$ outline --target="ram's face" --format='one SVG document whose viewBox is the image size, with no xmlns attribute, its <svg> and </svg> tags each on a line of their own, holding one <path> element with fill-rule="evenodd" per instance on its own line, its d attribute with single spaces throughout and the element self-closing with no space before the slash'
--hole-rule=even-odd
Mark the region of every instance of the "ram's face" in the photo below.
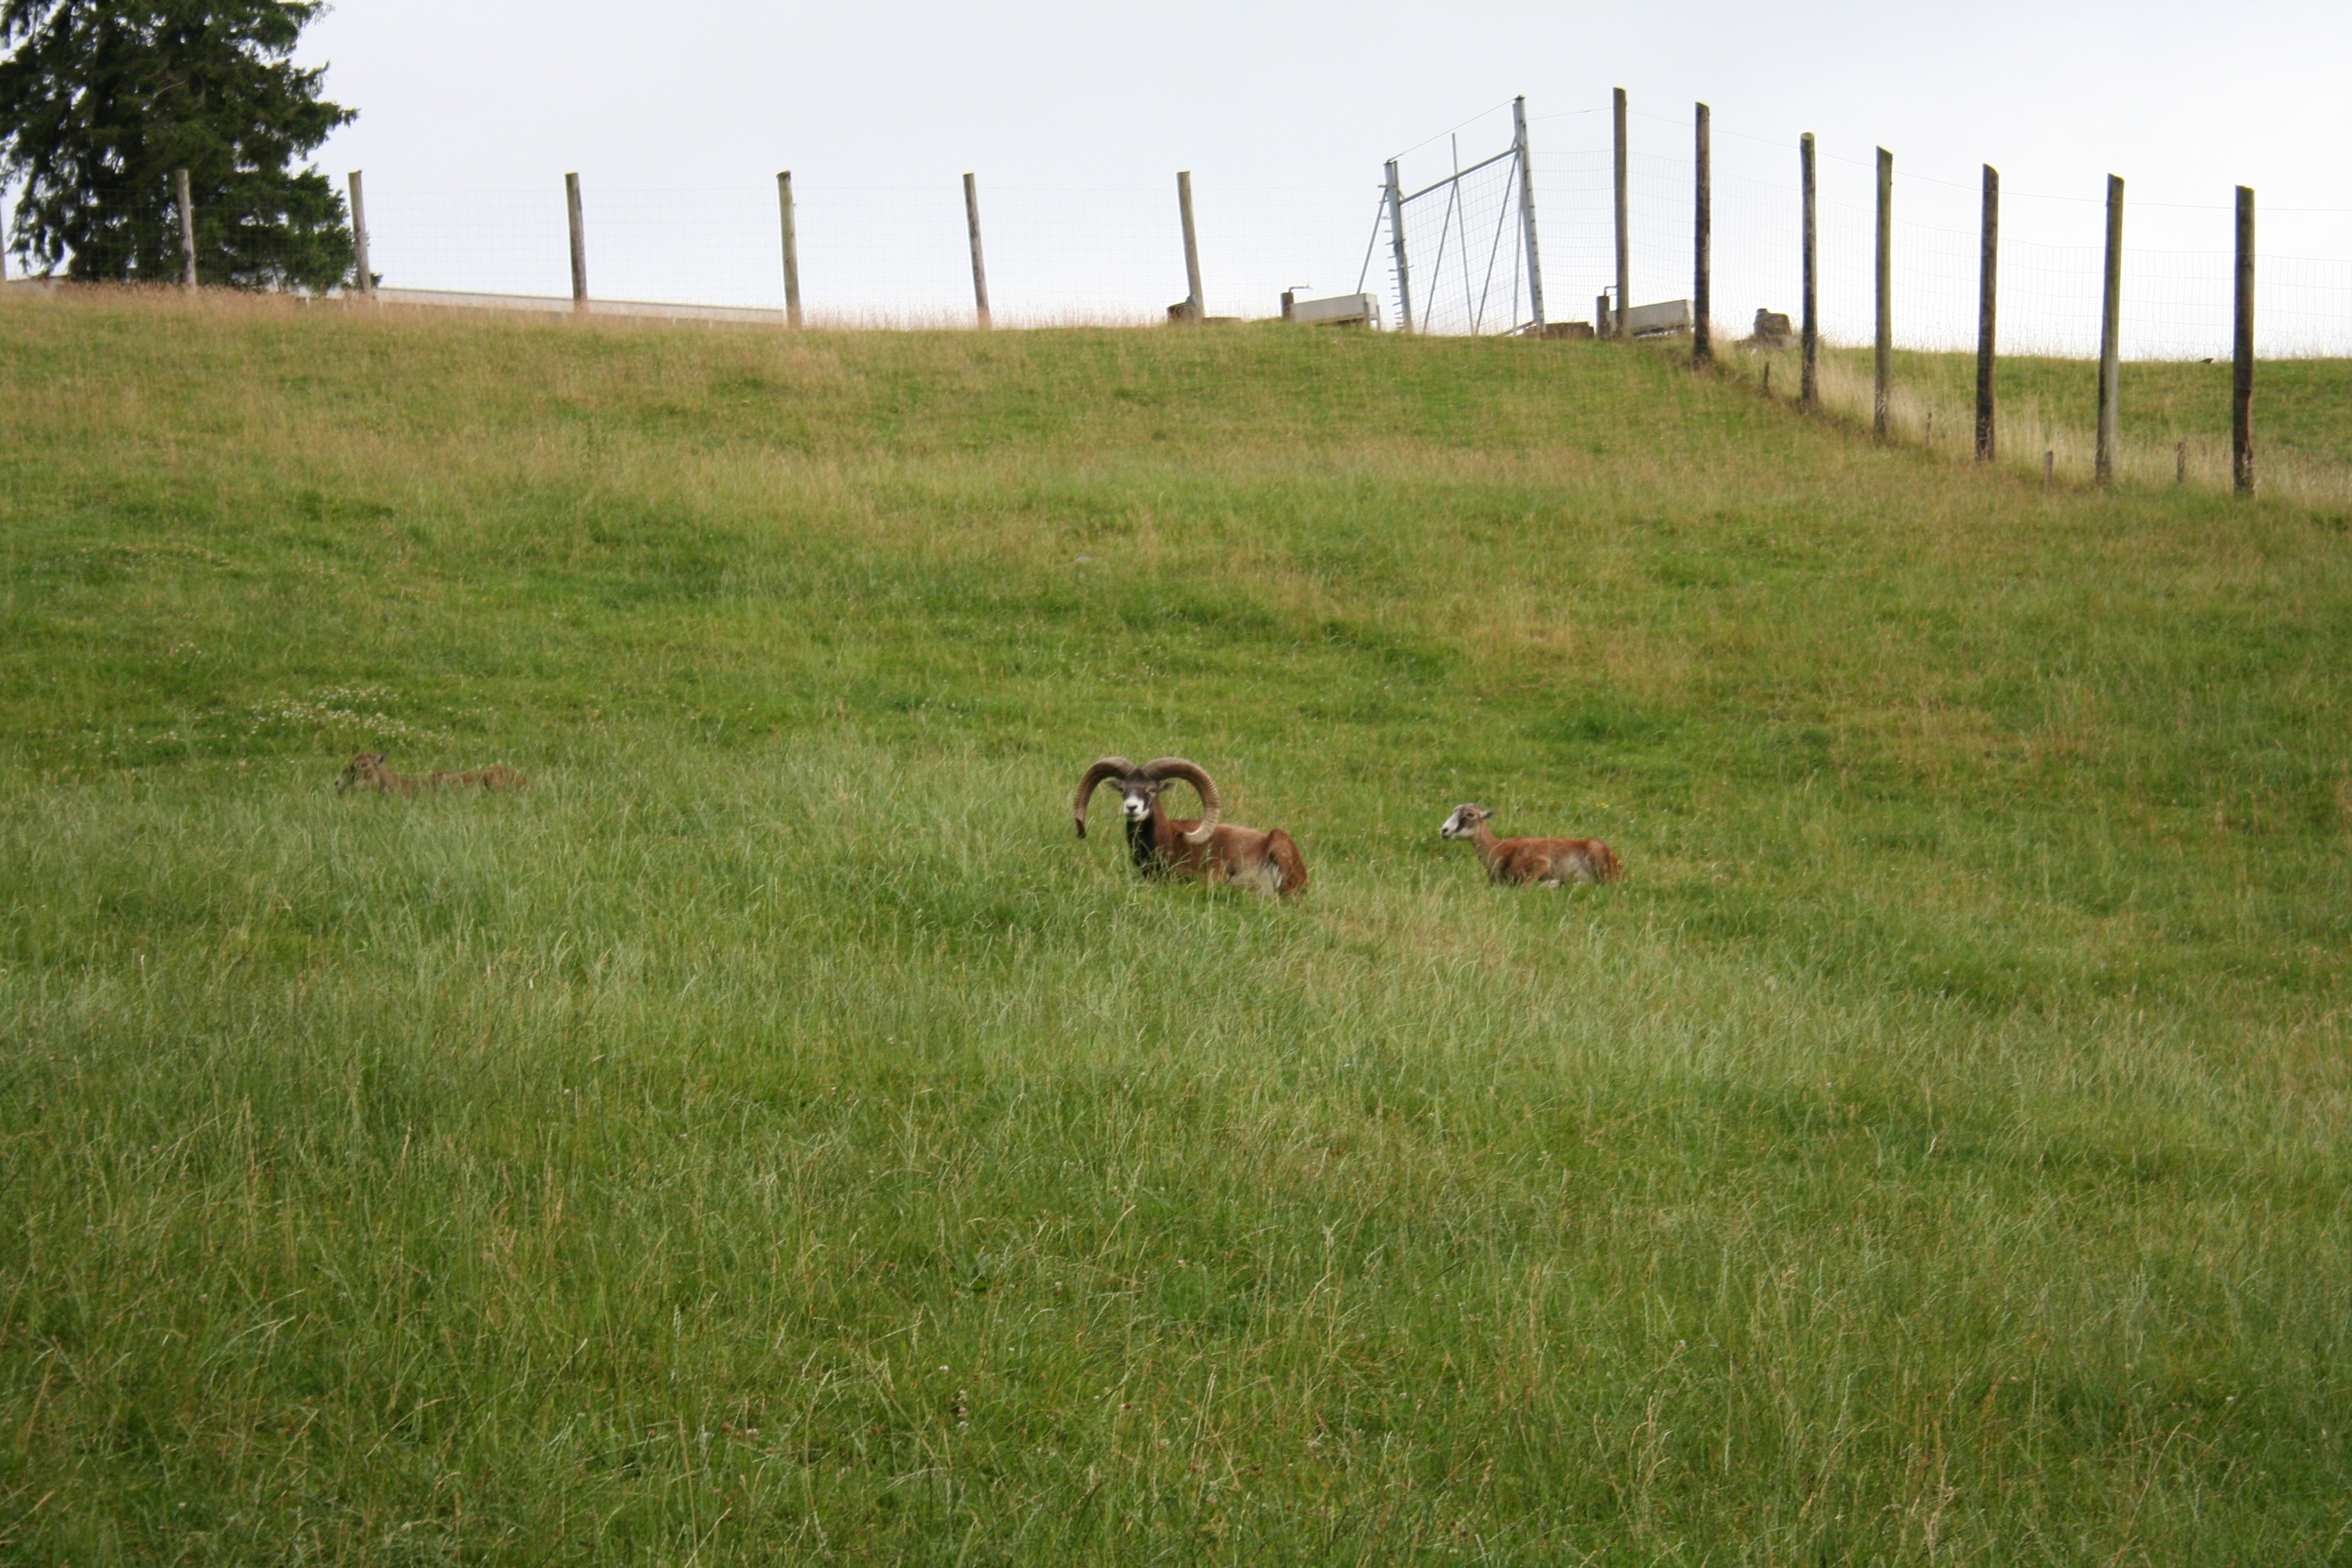
<svg viewBox="0 0 2352 1568">
<path fill-rule="evenodd" d="M 1491 814 L 1483 811 L 1474 805 L 1465 804 L 1456 807 L 1441 827 L 1441 837 L 1448 840 L 1474 837 L 1477 823 Z"/>
<path fill-rule="evenodd" d="M 1153 802 L 1162 786 L 1158 781 L 1134 780 L 1122 782 L 1122 814 L 1128 821 L 1136 822 L 1147 820 L 1151 813 Z"/>
</svg>

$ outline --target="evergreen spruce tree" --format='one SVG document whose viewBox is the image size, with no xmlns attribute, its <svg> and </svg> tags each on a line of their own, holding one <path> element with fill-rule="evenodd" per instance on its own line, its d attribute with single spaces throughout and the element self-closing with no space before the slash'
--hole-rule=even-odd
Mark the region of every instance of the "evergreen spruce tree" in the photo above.
<svg viewBox="0 0 2352 1568">
<path fill-rule="evenodd" d="M 290 168 L 355 113 L 320 98 L 322 69 L 299 69 L 289 60 L 302 28 L 325 7 L 315 0 L 0 0 L 0 47 L 14 47 L 0 65 L 0 176 L 19 192 L 9 247 L 38 268 L 85 280 L 177 281 L 183 266 L 173 171 L 189 170 L 194 198 L 200 281 L 252 288 L 326 287 L 349 278 L 353 246 L 341 194 L 314 167 Z"/>
</svg>

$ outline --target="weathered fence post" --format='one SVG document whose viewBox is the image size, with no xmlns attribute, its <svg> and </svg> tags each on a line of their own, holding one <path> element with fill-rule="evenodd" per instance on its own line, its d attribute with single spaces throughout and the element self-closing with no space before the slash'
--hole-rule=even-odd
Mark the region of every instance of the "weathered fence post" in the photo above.
<svg viewBox="0 0 2352 1568">
<path fill-rule="evenodd" d="M 2108 184 L 2095 461 L 2095 481 L 2102 486 L 2112 484 L 2119 434 L 2119 347 L 2124 189 L 2123 179 L 2110 174 Z"/>
<path fill-rule="evenodd" d="M 186 169 L 174 170 L 174 178 L 183 262 L 183 287 L 192 294 L 198 289 L 197 255 L 190 176 Z"/>
<path fill-rule="evenodd" d="M 1977 371 L 1975 455 L 1980 464 L 1993 461 L 1996 450 L 1995 363 L 1999 189 L 1999 173 L 1990 164 L 1983 165 Z"/>
<path fill-rule="evenodd" d="M 1532 165 L 1523 94 L 1514 99 L 1515 145 L 1519 178 L 1519 204 L 1530 304 L 1532 325 L 1538 336 L 1542 335 L 1546 321 L 1532 183 Z"/>
<path fill-rule="evenodd" d="M 1614 134 L 1615 274 L 1617 302 L 1615 318 L 1617 335 L 1625 335 L 1626 316 L 1631 307 L 1630 277 L 1627 95 L 1624 89 L 1613 89 Z"/>
<path fill-rule="evenodd" d="M 1877 148 L 1876 267 L 1875 289 L 1876 314 L 1874 347 L 1874 434 L 1882 440 L 1888 434 L 1892 373 L 1892 219 L 1891 216 L 1893 158 L 1888 149 Z"/>
<path fill-rule="evenodd" d="M 575 310 L 586 310 L 589 292 L 583 212 L 579 175 L 574 172 L 565 174 L 565 183 L 572 294 Z"/>
<path fill-rule="evenodd" d="M 797 329 L 803 324 L 797 258 L 796 216 L 791 171 L 782 171 L 777 175 L 782 241 L 782 258 L 788 327 Z"/>
<path fill-rule="evenodd" d="M 1400 331 L 1411 334 L 1414 330 L 1414 325 L 1406 242 L 1402 216 L 1402 204 L 1398 161 L 1391 159 L 1385 163 L 1386 191 L 1400 308 Z"/>
<path fill-rule="evenodd" d="M 975 174 L 969 172 L 962 175 L 978 326 L 984 331 L 992 326 L 985 273 L 981 225 L 977 203 Z"/>
<path fill-rule="evenodd" d="M 1188 288 L 1187 305 L 1191 321 L 1197 324 L 1205 321 L 1205 309 L 1199 259 L 1190 171 L 1180 171 L 1176 176 Z"/>
<path fill-rule="evenodd" d="M 1713 365 L 1711 311 L 1711 169 L 1710 111 L 1707 103 L 1696 104 L 1695 129 L 1695 172 L 1693 342 L 1692 363 L 1696 369 Z"/>
<path fill-rule="evenodd" d="M 358 290 L 364 294 L 373 295 L 375 289 L 371 267 L 369 238 L 364 209 L 362 171 L 349 172 L 348 183 L 353 244 L 353 281 Z"/>
<path fill-rule="evenodd" d="M 2254 366 L 2255 201 L 2253 189 L 2241 185 L 2236 190 L 2236 235 L 2232 408 L 2232 474 L 2234 489 L 2249 495 L 2255 489 L 2254 450 L 2252 415 Z"/>
<path fill-rule="evenodd" d="M 1815 137 L 1808 132 L 1801 137 L 1801 340 L 1800 406 L 1811 412 L 1818 405 L 1818 367 L 1819 351 Z"/>
</svg>

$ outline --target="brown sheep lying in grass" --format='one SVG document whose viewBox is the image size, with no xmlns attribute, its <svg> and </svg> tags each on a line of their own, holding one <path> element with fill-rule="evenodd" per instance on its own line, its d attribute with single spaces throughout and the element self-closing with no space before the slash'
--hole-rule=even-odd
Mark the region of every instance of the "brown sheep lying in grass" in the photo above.
<svg viewBox="0 0 2352 1568">
<path fill-rule="evenodd" d="M 1108 756 L 1095 763 L 1082 777 L 1072 806 L 1076 836 L 1085 837 L 1087 805 L 1097 786 L 1108 782 L 1119 788 L 1129 850 L 1137 869 L 1148 876 L 1166 876 L 1245 887 L 1263 895 L 1296 898 L 1306 890 L 1308 876 L 1297 843 L 1283 830 L 1260 831 L 1221 822 L 1221 796 L 1212 778 L 1196 764 L 1183 758 L 1163 757 L 1139 767 L 1122 756 Z M 1196 822 L 1168 817 L 1160 798 L 1167 784 L 1177 779 L 1191 784 L 1201 797 L 1204 816 Z"/>
<path fill-rule="evenodd" d="M 384 752 L 358 753 L 335 782 L 339 793 L 363 788 L 411 797 L 422 791 L 448 789 L 519 790 L 528 787 L 528 779 L 502 762 L 482 769 L 464 771 L 437 771 L 418 781 L 401 774 L 389 768 Z"/>
<path fill-rule="evenodd" d="M 1559 887 L 1570 882 L 1606 883 L 1622 877 L 1622 866 L 1609 847 L 1599 839 L 1527 837 L 1497 839 L 1487 824 L 1495 812 L 1474 804 L 1458 805 L 1440 828 L 1442 838 L 1471 840 L 1492 879 L 1498 883 Z"/>
</svg>

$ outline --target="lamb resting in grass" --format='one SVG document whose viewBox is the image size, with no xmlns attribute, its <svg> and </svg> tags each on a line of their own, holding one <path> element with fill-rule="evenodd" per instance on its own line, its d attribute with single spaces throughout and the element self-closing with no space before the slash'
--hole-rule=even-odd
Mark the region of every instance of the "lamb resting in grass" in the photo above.
<svg viewBox="0 0 2352 1568">
<path fill-rule="evenodd" d="M 1622 865 L 1606 844 L 1594 838 L 1496 837 L 1488 825 L 1494 811 L 1467 802 L 1456 807 L 1440 828 L 1444 839 L 1470 839 L 1493 880 L 1503 884 L 1559 887 L 1570 882 L 1597 883 L 1614 881 L 1622 876 Z"/>
<path fill-rule="evenodd" d="M 390 769 L 384 752 L 363 752 L 357 754 L 335 782 L 339 793 L 360 789 L 413 797 L 421 791 L 448 789 L 519 790 L 528 787 L 527 778 L 501 762 L 482 769 L 464 771 L 436 771 L 422 780 L 409 778 Z"/>
<path fill-rule="evenodd" d="M 1077 837 L 1084 837 L 1088 801 L 1100 784 L 1112 783 L 1119 789 L 1130 853 L 1139 872 L 1240 885 L 1267 896 L 1297 897 L 1307 888 L 1307 872 L 1296 842 L 1281 829 L 1265 831 L 1219 823 L 1221 805 L 1218 789 L 1206 772 L 1186 759 L 1167 756 L 1139 766 L 1123 757 L 1109 756 L 1095 763 L 1081 779 L 1072 808 Z M 1169 818 L 1160 797 L 1169 783 L 1180 780 L 1192 785 L 1201 797 L 1203 816 L 1198 822 Z"/>
</svg>

